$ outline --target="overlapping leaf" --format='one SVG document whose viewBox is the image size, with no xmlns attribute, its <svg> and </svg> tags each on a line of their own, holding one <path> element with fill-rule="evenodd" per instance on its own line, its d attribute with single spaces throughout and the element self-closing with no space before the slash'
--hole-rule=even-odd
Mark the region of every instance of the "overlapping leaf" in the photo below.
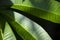
<svg viewBox="0 0 60 40">
<path fill-rule="evenodd" d="M 14 12 L 10 10 L 7 10 L 6 9 L 4 10 L 5 7 L 7 7 L 7 6 L 1 8 L 3 8 L 3 10 L 0 10 L 0 15 L 1 15 L 2 19 L 0 18 L 1 20 L 0 20 L 0 38 L 1 38 L 1 40 L 5 39 L 4 40 L 16 40 L 16 38 L 15 35 L 13 33 L 12 29 L 15 30 L 15 32 L 17 32 L 17 34 L 23 38 L 23 40 L 53 40 L 51 38 L 46 31 L 41 26 L 27 18 L 28 18 L 16 12 Z M 55 0 L 12 0 L 10 1 L 13 4 L 11 8 L 19 10 L 29 13 L 29 14 L 39 17 L 39 18 L 42 18 L 56 23 L 60 23 L 60 15 L 59 12 L 60 12 L 60 5 L 59 5 L 60 3 L 55 1 Z M 9 24 L 6 24 L 6 26 L 5 26 L 5 23 L 7 21 Z M 4 26 L 5 26 L 5 30 L 4 30 Z M 4 34 L 4 38 L 2 34 Z M 13 28 L 11 29 L 11 28 Z M 3 33 L 3 32 L 5 32 Z M 9 6 L 8 6 L 9 7 Z M 9 31 L 10 31 L 10 32 Z"/>
<path fill-rule="evenodd" d="M 34 36 L 36 39 L 37 40 L 52 40 L 49 36 L 47 32 L 39 25 L 36 23 L 32 21 L 26 17 L 16 12 L 14 12 L 15 14 L 15 19 L 17 23 L 21 24 L 21 26 Z M 47 37 L 48 37 L 48 38 L 47 39 Z"/>
<path fill-rule="evenodd" d="M 16 39 L 13 33 L 11 28 L 10 28 L 8 24 L 6 24 L 6 21 L 1 14 L 0 12 L 0 40 L 16 40 Z"/>
<path fill-rule="evenodd" d="M 3 18 L 3 16 L 2 18 L 0 14 L 0 40 L 3 40 L 3 36 L 4 32 L 5 22 L 6 22 Z"/>
<path fill-rule="evenodd" d="M 2 31 L 1 33 L 2 30 L 0 28 L 0 40 L 3 40 L 2 35 Z"/>
<path fill-rule="evenodd" d="M 12 11 L 8 10 L 3 10 L 5 11 L 0 11 L 1 14 L 0 15 L 1 15 L 5 18 L 3 19 L 7 18 L 6 19 L 9 23 L 11 27 L 12 25 L 12 27 L 18 34 L 19 35 L 25 40 L 35 40 L 37 39 L 33 37 L 35 36 L 33 36 L 26 30 L 18 23 L 14 20 L 14 16 L 15 17 Z M 28 38 L 27 39 L 27 37 L 28 37 Z"/>
<path fill-rule="evenodd" d="M 41 18 L 51 21 L 56 23 L 60 23 L 60 3 L 54 0 L 23 0 L 25 1 L 21 0 L 11 0 L 13 4 L 12 7 L 13 9 L 17 9 L 28 13 L 38 17 Z"/>
<path fill-rule="evenodd" d="M 1 11 L 2 14 L 1 15 L 5 18 L 3 19 L 7 18 L 6 19 L 10 25 L 18 34 L 19 35 L 25 40 L 52 40 L 46 31 L 40 26 L 34 22 L 24 16 L 23 16 L 20 14 L 15 12 L 9 11 L 11 10 L 7 10 L 3 12 Z M 7 14 L 4 14 L 5 13 Z M 14 14 L 13 15 L 13 13 L 14 13 Z M 11 16 L 11 14 L 12 14 L 12 15 Z"/>
</svg>

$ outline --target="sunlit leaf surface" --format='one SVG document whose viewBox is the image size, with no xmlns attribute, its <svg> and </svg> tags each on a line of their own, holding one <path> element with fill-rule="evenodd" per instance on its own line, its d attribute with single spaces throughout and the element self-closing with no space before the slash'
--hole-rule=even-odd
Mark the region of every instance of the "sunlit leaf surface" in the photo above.
<svg viewBox="0 0 60 40">
<path fill-rule="evenodd" d="M 19 13 L 15 12 L 12 12 L 8 10 L 8 11 L 1 12 L 3 13 L 0 15 L 4 15 L 4 19 L 5 17 L 6 19 L 12 28 L 25 40 L 52 40 L 50 36 L 48 34 L 41 26 L 27 18 L 27 17 L 24 16 Z M 11 15 L 12 13 L 13 15 Z M 5 13 L 7 14 L 4 14 Z M 13 14 L 13 13 L 14 13 L 15 14 Z M 15 20 L 15 21 L 14 22 L 14 20 Z"/>
<path fill-rule="evenodd" d="M 4 33 L 4 38 L 2 39 L 7 40 L 16 40 L 16 38 L 11 28 L 8 23 L 6 23 Z"/>
<path fill-rule="evenodd" d="M 21 14 L 23 13 L 19 13 L 17 12 L 20 11 L 22 11 L 37 17 L 40 18 L 50 21 L 56 23 L 60 23 L 60 3 L 55 0 L 3 0 L 5 1 L 1 0 L 0 3 L 0 40 L 17 40 L 17 36 L 16 36 L 17 34 L 19 38 L 20 37 L 23 38 L 18 40 L 23 40 L 21 39 L 26 40 L 53 40 L 50 36 L 42 27 L 43 26 L 41 26 L 35 22 L 31 20 L 23 15 Z M 14 9 L 14 10 L 10 10 L 10 9 Z M 18 10 L 19 11 L 15 11 L 17 10 Z"/>
</svg>

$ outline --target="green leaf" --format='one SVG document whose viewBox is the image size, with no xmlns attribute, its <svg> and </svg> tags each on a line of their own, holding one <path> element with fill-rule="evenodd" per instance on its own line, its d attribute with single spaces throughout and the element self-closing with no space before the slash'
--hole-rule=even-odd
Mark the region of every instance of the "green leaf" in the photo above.
<svg viewBox="0 0 60 40">
<path fill-rule="evenodd" d="M 53 40 L 51 38 L 45 30 L 39 25 L 33 21 L 26 17 L 16 12 L 14 12 L 15 16 L 15 19 L 17 23 L 18 23 L 25 29 L 32 35 L 37 39 L 35 40 Z"/>
<path fill-rule="evenodd" d="M 11 0 L 13 4 L 11 8 L 20 10 L 26 12 L 30 14 L 38 17 L 44 19 L 57 23 L 60 23 L 60 3 L 54 0 L 23 0 L 25 1 L 21 0 Z"/>
<path fill-rule="evenodd" d="M 40 25 L 37 24 L 38 24 L 25 17 L 25 16 L 22 16 L 21 14 L 14 12 L 14 15 L 11 16 L 10 14 L 13 14 L 10 10 L 8 10 L 3 12 L 1 11 L 2 14 L 1 15 L 4 16 L 4 18 L 6 18 L 7 21 L 8 21 L 8 22 L 12 28 L 25 40 L 52 40 L 51 38 L 48 34 Z M 6 14 L 4 14 L 5 12 Z M 14 16 L 12 17 L 12 16 Z M 16 20 L 14 21 L 14 20 Z"/>
<path fill-rule="evenodd" d="M 34 36 L 33 36 L 26 30 L 18 23 L 15 21 L 14 20 L 14 16 L 12 11 L 8 10 L 4 10 L 3 12 L 2 10 L 0 15 L 1 15 L 5 18 L 3 19 L 7 18 L 6 19 L 9 23 L 11 27 L 12 25 L 12 27 L 18 34 L 19 35 L 25 40 L 35 40 Z M 6 14 L 5 15 L 5 13 L 6 13 Z M 12 14 L 12 15 L 11 16 L 11 14 Z"/>
<path fill-rule="evenodd" d="M 15 36 L 14 35 L 11 28 L 10 27 L 6 22 L 6 21 L 2 16 L 1 14 L 0 17 L 0 40 L 16 40 Z M 6 23 L 6 24 L 5 25 L 5 23 Z"/>
<path fill-rule="evenodd" d="M 4 38 L 2 39 L 7 40 L 16 40 L 16 38 L 11 28 L 8 23 L 6 23 L 4 33 Z"/>
<path fill-rule="evenodd" d="M 3 18 L 3 16 L 2 18 L 0 14 L 0 40 L 3 40 L 3 36 L 4 32 L 5 22 L 6 22 Z"/>
<path fill-rule="evenodd" d="M 0 40 L 3 40 L 2 35 L 2 30 L 0 28 Z"/>
</svg>

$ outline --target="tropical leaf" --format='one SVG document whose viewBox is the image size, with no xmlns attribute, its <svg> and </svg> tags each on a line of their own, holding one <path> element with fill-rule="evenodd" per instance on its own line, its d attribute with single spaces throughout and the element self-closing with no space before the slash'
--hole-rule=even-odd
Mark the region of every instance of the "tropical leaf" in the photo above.
<svg viewBox="0 0 60 40">
<path fill-rule="evenodd" d="M 1 16 L 0 14 L 0 40 L 3 40 L 3 36 L 4 32 L 5 22 L 6 22 Z"/>
<path fill-rule="evenodd" d="M 12 11 L 8 10 L 1 11 L 1 12 L 0 16 L 1 15 L 5 18 L 7 18 L 5 19 L 9 22 L 10 26 L 12 26 L 13 29 L 25 40 L 35 40 L 37 39 L 33 37 L 35 36 L 33 36 L 26 30 L 19 24 L 14 20 L 14 16 Z M 5 15 L 5 13 L 6 13 L 6 14 Z M 12 15 L 11 16 L 11 14 L 12 14 Z M 27 37 L 28 37 L 28 38 L 27 39 Z"/>
<path fill-rule="evenodd" d="M 5 10 L 7 11 L 2 12 L 4 11 L 1 11 L 2 14 L 1 14 L 5 19 L 6 17 L 6 19 L 12 28 L 25 40 L 53 40 L 51 38 L 45 30 L 40 26 L 36 23 L 32 21 L 24 16 L 23 16 L 20 14 L 15 12 L 11 12 L 10 10 Z M 4 14 L 5 13 L 7 14 Z M 14 16 L 13 14 L 14 13 Z M 12 14 L 12 15 L 11 16 L 11 14 Z"/>
<path fill-rule="evenodd" d="M 30 14 L 39 18 L 40 18 L 56 23 L 60 23 L 60 3 L 55 0 L 4 0 L 6 1 L 2 0 L 0 2 L 0 40 L 18 40 L 17 38 L 18 36 L 19 40 L 54 40 L 50 37 L 50 35 L 42 28 L 43 27 L 37 24 L 37 23 L 22 15 L 22 13 L 18 13 L 19 11 L 28 13 L 29 14 Z M 14 9 L 12 10 L 9 9 Z M 19 38 L 20 37 L 22 38 Z"/>
<path fill-rule="evenodd" d="M 15 36 L 14 35 L 11 28 L 10 28 L 8 24 L 4 24 L 6 23 L 6 21 L 2 16 L 1 14 L 0 17 L 0 40 L 16 40 Z M 6 26 L 5 27 L 5 25 L 6 25 Z"/>
<path fill-rule="evenodd" d="M 13 4 L 11 8 L 20 10 L 26 12 L 30 14 L 38 17 L 44 19 L 57 23 L 60 23 L 60 13 L 59 15 L 60 9 L 60 3 L 54 0 L 11 0 Z"/>
<path fill-rule="evenodd" d="M 0 40 L 3 40 L 2 35 L 2 30 L 0 28 Z"/>
<path fill-rule="evenodd" d="M 26 17 L 16 12 L 14 12 L 15 16 L 15 19 L 17 23 L 21 24 L 21 26 L 25 29 L 32 35 L 37 39 L 35 40 L 53 40 L 51 38 L 45 30 L 39 25 Z M 47 37 L 48 37 L 48 38 L 47 39 Z"/>
<path fill-rule="evenodd" d="M 8 23 L 6 23 L 4 32 L 4 36 L 3 39 L 6 40 L 16 40 L 16 38 L 11 28 Z"/>
</svg>

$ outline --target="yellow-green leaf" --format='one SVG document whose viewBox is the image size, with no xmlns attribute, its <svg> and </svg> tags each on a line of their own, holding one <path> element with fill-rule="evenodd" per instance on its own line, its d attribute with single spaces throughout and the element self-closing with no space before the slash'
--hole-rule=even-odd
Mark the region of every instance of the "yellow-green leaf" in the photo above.
<svg viewBox="0 0 60 40">
<path fill-rule="evenodd" d="M 9 24 L 7 23 L 6 22 L 4 31 L 4 35 L 3 39 L 6 40 L 16 40 L 16 38 Z"/>
</svg>

